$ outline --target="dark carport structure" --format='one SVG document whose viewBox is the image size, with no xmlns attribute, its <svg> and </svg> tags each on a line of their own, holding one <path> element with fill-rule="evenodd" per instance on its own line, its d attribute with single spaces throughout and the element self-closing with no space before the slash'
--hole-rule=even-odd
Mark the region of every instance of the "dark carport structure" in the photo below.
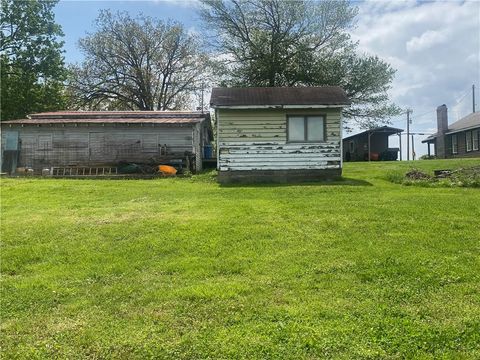
<svg viewBox="0 0 480 360">
<path fill-rule="evenodd" d="M 399 152 L 401 161 L 401 134 L 404 130 L 387 126 L 383 126 L 364 131 L 360 133 L 347 137 L 343 139 L 343 161 L 359 161 L 382 160 L 397 160 Z M 388 137 L 395 134 L 399 136 L 399 148 L 388 148 Z"/>
</svg>

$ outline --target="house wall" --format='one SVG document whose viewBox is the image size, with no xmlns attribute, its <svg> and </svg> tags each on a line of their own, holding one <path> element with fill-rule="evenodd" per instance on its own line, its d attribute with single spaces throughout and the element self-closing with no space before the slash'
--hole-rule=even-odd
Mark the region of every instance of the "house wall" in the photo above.
<svg viewBox="0 0 480 360">
<path fill-rule="evenodd" d="M 476 157 L 480 157 L 480 150 L 474 150 L 467 152 L 466 145 L 466 131 L 462 131 L 454 134 L 447 134 L 445 137 L 445 158 L 457 158 Z M 457 136 L 458 150 L 458 154 L 453 154 L 452 149 L 452 136 L 456 134 Z M 475 129 L 468 129 L 470 131 Z M 480 130 L 480 127 L 476 129 Z"/>
<path fill-rule="evenodd" d="M 201 123 L 198 123 L 193 126 L 193 139 L 194 153 L 199 155 L 195 157 L 195 169 L 199 172 L 202 168 L 203 149 L 204 143 L 203 132 L 203 128 Z"/>
<path fill-rule="evenodd" d="M 197 158 L 201 158 L 200 136 L 195 135 L 191 125 L 174 126 L 145 124 L 124 125 L 105 124 L 105 125 L 78 124 L 54 125 L 27 125 L 23 126 L 2 124 L 2 150 L 4 147 L 6 134 L 11 131 L 18 131 L 20 142 L 20 155 L 18 166 L 27 166 L 36 169 L 53 166 L 75 166 L 79 165 L 90 166 L 115 164 L 120 161 L 137 162 L 147 161 L 151 158 L 160 156 L 161 145 L 167 145 L 167 153 L 182 155 L 187 151 L 198 154 Z"/>
<path fill-rule="evenodd" d="M 341 122 L 341 108 L 333 109 L 305 109 L 299 110 L 287 109 L 248 109 L 244 110 L 218 109 L 217 114 L 219 123 L 218 134 L 218 153 L 219 179 L 223 177 L 247 172 L 241 175 L 257 173 L 268 177 L 269 171 L 280 171 L 285 175 L 285 171 L 308 170 L 310 174 L 316 172 L 320 175 L 330 168 L 331 173 L 341 174 L 341 140 L 340 136 Z M 326 119 L 325 134 L 325 141 L 320 143 L 287 143 L 287 115 L 324 115 Z"/>
</svg>

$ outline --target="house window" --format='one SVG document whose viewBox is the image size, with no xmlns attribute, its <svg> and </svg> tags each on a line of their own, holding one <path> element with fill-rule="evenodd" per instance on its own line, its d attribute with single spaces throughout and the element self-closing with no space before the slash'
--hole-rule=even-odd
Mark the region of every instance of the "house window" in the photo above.
<svg viewBox="0 0 480 360">
<path fill-rule="evenodd" d="M 350 151 L 352 154 L 355 150 L 355 145 L 354 141 L 350 141 L 349 146 L 350 144 Z"/>
<path fill-rule="evenodd" d="M 464 134 L 466 134 L 466 151 L 468 152 L 472 151 L 472 131 L 468 131 Z"/>
<path fill-rule="evenodd" d="M 287 120 L 288 124 L 287 129 L 287 138 L 289 142 L 320 142 L 325 140 L 325 122 L 323 116 L 289 116 Z"/>
<path fill-rule="evenodd" d="M 472 131 L 472 147 L 474 151 L 478 151 L 479 149 L 479 144 L 480 130 L 476 130 Z"/>
<path fill-rule="evenodd" d="M 456 135 L 452 135 L 451 139 L 452 147 L 452 154 L 457 154 L 458 152 L 458 146 L 457 135 L 455 134 Z"/>
</svg>

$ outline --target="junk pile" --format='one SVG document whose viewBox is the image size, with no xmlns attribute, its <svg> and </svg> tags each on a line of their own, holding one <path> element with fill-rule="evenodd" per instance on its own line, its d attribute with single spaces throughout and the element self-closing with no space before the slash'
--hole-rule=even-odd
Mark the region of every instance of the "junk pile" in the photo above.
<svg viewBox="0 0 480 360">
<path fill-rule="evenodd" d="M 431 176 L 424 172 L 418 169 L 413 169 L 408 172 L 405 175 L 406 178 L 412 180 L 426 180 L 431 178 Z"/>
<path fill-rule="evenodd" d="M 461 168 L 453 170 L 448 169 L 435 170 L 433 176 L 429 175 L 429 174 L 417 169 L 412 169 L 408 172 L 405 175 L 404 181 L 400 182 L 408 185 L 420 184 L 423 186 L 445 186 L 468 187 L 480 187 L 480 166 L 473 166 L 471 167 Z"/>
<path fill-rule="evenodd" d="M 118 174 L 159 174 L 163 176 L 175 176 L 178 171 L 175 167 L 168 165 L 162 165 L 140 164 L 136 163 L 120 162 L 118 165 Z"/>
</svg>

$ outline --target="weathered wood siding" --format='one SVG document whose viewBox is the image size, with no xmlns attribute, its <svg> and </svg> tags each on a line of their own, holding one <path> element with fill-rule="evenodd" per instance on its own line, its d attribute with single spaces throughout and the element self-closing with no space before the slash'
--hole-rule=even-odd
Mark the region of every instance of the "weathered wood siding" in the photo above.
<svg viewBox="0 0 480 360">
<path fill-rule="evenodd" d="M 240 110 L 218 109 L 217 114 L 219 121 L 218 137 L 219 155 L 219 171 L 266 170 L 323 169 L 337 169 L 341 167 L 341 109 L 319 109 L 297 110 L 270 109 L 254 110 Z M 326 120 L 325 141 L 316 143 L 287 143 L 287 115 L 324 115 Z"/>
<path fill-rule="evenodd" d="M 19 166 L 29 166 L 37 169 L 42 167 L 51 166 L 99 165 L 114 164 L 120 161 L 139 162 L 146 161 L 151 158 L 160 156 L 160 147 L 166 144 L 168 153 L 182 155 L 187 151 L 197 154 L 201 157 L 199 144 L 193 142 L 199 137 L 194 135 L 193 126 L 171 126 L 146 124 L 142 126 L 137 124 L 131 125 L 119 125 L 105 124 L 105 126 L 80 124 L 76 126 L 72 124 L 62 125 L 27 125 L 23 126 L 2 124 L 2 149 L 5 142 L 5 136 L 8 131 L 18 131 L 20 140 L 20 153 Z"/>
<path fill-rule="evenodd" d="M 195 159 L 196 163 L 195 165 L 195 169 L 200 170 L 202 169 L 202 162 L 203 154 L 202 156 L 203 145 L 204 145 L 202 141 L 202 124 L 198 123 L 193 127 L 193 139 L 194 153 L 198 154 Z"/>
</svg>

